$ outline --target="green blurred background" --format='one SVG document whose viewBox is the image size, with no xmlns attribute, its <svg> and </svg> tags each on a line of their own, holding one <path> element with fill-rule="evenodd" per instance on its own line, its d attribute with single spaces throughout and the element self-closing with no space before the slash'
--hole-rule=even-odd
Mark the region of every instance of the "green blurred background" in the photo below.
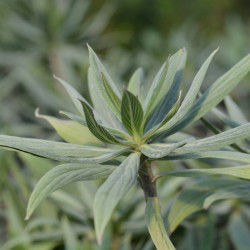
<svg viewBox="0 0 250 250">
<path fill-rule="evenodd" d="M 129 0 L 125 1 L 105 0 L 9 0 L 0 2 L 0 130 L 2 134 L 61 140 L 45 121 L 35 118 L 34 109 L 39 106 L 41 114 L 58 115 L 59 110 L 74 111 L 73 106 L 62 87 L 52 78 L 53 73 L 64 79 L 81 92 L 89 100 L 87 85 L 88 55 L 86 43 L 90 45 L 102 59 L 109 70 L 111 75 L 120 86 L 126 85 L 132 73 L 139 67 L 143 67 L 146 73 L 145 83 L 149 84 L 157 70 L 167 57 L 182 47 L 186 47 L 188 55 L 187 64 L 182 87 L 187 88 L 200 65 L 215 48 L 220 47 L 220 51 L 216 56 L 208 72 L 203 88 L 206 89 L 209 85 L 250 51 L 250 0 L 195 0 L 191 1 L 149 0 Z M 132 190 L 119 206 L 107 231 L 103 246 L 96 246 L 94 235 L 92 205 L 94 193 L 100 183 L 77 183 L 57 192 L 42 204 L 29 223 L 23 221 L 28 198 L 37 180 L 56 163 L 47 160 L 35 158 L 27 155 L 1 151 L 0 157 L 0 246 L 7 242 L 6 249 L 154 249 L 146 229 L 143 216 L 144 205 L 143 196 L 139 189 Z M 245 222 L 250 220 L 248 202 L 229 201 L 220 203 L 208 211 L 197 213 L 180 226 L 172 237 L 177 249 L 199 250 L 222 249 L 250 249 L 247 239 L 243 237 L 249 228 L 250 223 L 245 224 L 241 213 L 236 213 L 239 205 L 248 218 Z M 250 119 L 250 75 L 232 92 L 232 96 L 248 119 Z M 167 182 L 160 182 L 163 214 L 167 213 L 169 205 L 183 185 L 182 179 L 174 179 Z M 243 226 L 248 228 L 242 231 Z"/>
</svg>

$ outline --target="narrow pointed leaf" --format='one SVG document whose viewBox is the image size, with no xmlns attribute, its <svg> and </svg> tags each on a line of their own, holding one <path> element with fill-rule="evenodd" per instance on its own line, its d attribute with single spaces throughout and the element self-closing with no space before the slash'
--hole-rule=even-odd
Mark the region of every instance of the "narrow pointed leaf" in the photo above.
<svg viewBox="0 0 250 250">
<path fill-rule="evenodd" d="M 228 95 L 239 83 L 247 74 L 250 70 L 250 54 L 249 54 L 240 61 L 232 68 L 217 80 L 213 84 L 209 89 L 207 89 L 205 93 L 196 101 L 194 103 L 188 112 L 183 118 L 167 131 L 162 133 L 159 132 L 158 136 L 165 137 L 170 135 L 199 119 L 204 115 L 210 110 L 222 101 L 224 97 Z"/>
<path fill-rule="evenodd" d="M 101 122 L 102 125 L 109 126 L 118 129 L 123 129 L 123 127 L 120 121 L 113 112 L 110 108 L 108 104 L 106 102 L 103 96 L 98 89 L 95 78 L 92 68 L 88 68 L 88 87 L 93 105 L 95 112 L 96 110 L 95 116 L 97 113 L 96 119 Z M 102 82 L 102 87 L 104 88 L 103 84 Z"/>
<path fill-rule="evenodd" d="M 59 157 L 61 156 L 74 157 L 94 157 L 102 155 L 106 153 L 110 153 L 114 150 L 106 148 L 98 147 L 93 147 L 73 144 L 71 143 L 58 142 L 46 140 L 30 138 L 24 138 L 4 135 L 0 135 L 0 147 L 7 147 L 22 151 L 26 151 L 31 153 L 34 151 L 41 152 L 41 156 L 46 157 L 46 153 L 50 153 L 55 155 Z"/>
<path fill-rule="evenodd" d="M 246 123 L 248 124 L 245 124 L 235 128 L 207 138 L 188 143 L 183 147 L 175 151 L 178 153 L 192 153 L 197 152 L 210 151 L 222 148 L 223 147 L 230 145 L 242 139 L 250 137 L 250 123 Z"/>
<path fill-rule="evenodd" d="M 90 66 L 92 70 L 96 86 L 97 86 L 97 90 L 95 91 L 99 91 L 105 101 L 108 105 L 109 107 L 114 113 L 119 120 L 120 118 L 120 114 L 113 104 L 106 92 L 104 87 L 103 84 L 102 73 L 104 74 L 110 86 L 113 91 L 118 97 L 119 98 L 121 98 L 121 96 L 115 85 L 110 77 L 99 59 L 95 53 L 90 46 L 88 46 L 89 52 L 89 56 Z"/>
<path fill-rule="evenodd" d="M 120 112 L 121 106 L 121 101 L 120 99 L 113 90 L 109 84 L 107 79 L 104 74 L 103 72 L 102 74 L 102 78 L 104 87 L 107 94 L 112 103 L 117 110 L 118 111 Z"/>
<path fill-rule="evenodd" d="M 181 177 L 194 177 L 206 175 L 213 175 L 217 174 L 222 175 L 228 175 L 244 179 L 250 179 L 250 165 L 244 165 L 246 166 L 228 167 L 224 168 L 206 169 L 198 169 L 180 170 L 176 170 L 163 172 L 156 175 L 158 177 L 166 176 L 167 175 Z"/>
<path fill-rule="evenodd" d="M 177 99 L 182 78 L 185 66 L 186 60 L 186 51 L 187 50 L 183 49 L 178 52 L 172 57 L 170 59 L 168 71 L 165 79 L 166 83 L 164 83 L 163 87 L 160 92 L 157 98 L 157 102 L 154 108 L 153 106 L 149 114 L 145 113 L 145 118 L 147 119 L 145 125 L 145 132 L 146 132 L 156 125 L 160 123 L 169 112 L 172 108 Z"/>
<path fill-rule="evenodd" d="M 136 182 L 139 168 L 140 164 L 140 153 L 133 153 L 125 159 L 119 167 L 115 169 L 102 186 L 100 187 L 95 196 L 94 203 L 94 210 L 95 228 L 98 241 L 101 242 L 103 233 L 106 226 L 111 217 L 113 211 L 120 200 L 130 189 Z"/>
<path fill-rule="evenodd" d="M 115 144 L 119 144 L 119 141 L 102 126 L 98 124 L 95 118 L 92 110 L 88 105 L 83 102 L 82 103 L 82 104 L 84 111 L 85 116 L 87 124 L 89 129 L 92 133 L 95 136 L 100 140 L 107 143 Z"/>
<path fill-rule="evenodd" d="M 152 239 L 157 249 L 174 250 L 175 248 L 171 242 L 165 229 L 163 220 L 161 214 L 159 205 L 159 201 L 157 197 L 149 197 L 147 200 L 146 204 L 145 217 L 147 226 Z"/>
<path fill-rule="evenodd" d="M 54 160 L 75 163 L 99 163 L 107 161 L 112 159 L 125 153 L 131 152 L 131 148 L 122 148 L 117 150 L 113 150 L 104 148 L 86 146 L 67 143 L 57 142 L 45 140 L 25 138 L 16 137 L 10 136 L 0 135 L 0 148 L 3 148 L 14 151 L 20 151 Z"/>
<path fill-rule="evenodd" d="M 248 183 L 244 183 L 246 184 L 243 184 L 231 187 L 227 187 L 217 191 L 207 197 L 204 202 L 203 207 L 206 209 L 210 206 L 215 202 L 219 200 L 232 199 L 240 199 L 238 198 L 244 199 L 248 199 L 249 201 L 250 195 L 250 186 Z"/>
<path fill-rule="evenodd" d="M 136 96 L 138 96 L 140 103 L 142 103 L 143 105 L 144 100 L 143 96 L 141 92 L 142 85 L 144 78 L 144 73 L 142 68 L 138 68 L 133 74 L 130 80 L 129 81 L 127 90 L 129 91 Z"/>
<path fill-rule="evenodd" d="M 182 154 L 178 154 L 174 153 L 170 154 L 165 157 L 160 159 L 161 160 L 178 160 L 193 159 L 212 158 L 218 159 L 222 159 L 240 162 L 249 163 L 250 163 L 250 154 L 243 153 L 230 151 L 207 151 L 203 152 L 192 153 Z"/>
<path fill-rule="evenodd" d="M 44 175 L 39 181 L 35 187 L 30 197 L 27 209 L 27 213 L 26 218 L 28 219 L 33 212 L 42 200 L 58 189 L 59 189 L 73 182 L 105 178 L 115 169 L 115 166 L 104 165 L 94 164 L 83 165 L 77 164 L 64 164 L 56 167 L 51 170 Z"/>
<path fill-rule="evenodd" d="M 81 114 L 84 116 L 84 114 L 82 106 L 80 100 L 84 102 L 86 102 L 86 101 L 81 94 L 80 94 L 70 85 L 65 81 L 56 76 L 53 77 L 60 82 L 68 93 L 74 104 L 77 109 L 80 113 Z"/>
<path fill-rule="evenodd" d="M 172 108 L 162 121 L 162 122 L 151 129 L 144 135 L 144 138 L 147 139 L 163 126 L 177 113 L 181 100 L 181 94 L 182 92 L 180 91 L 179 95 L 176 102 Z"/>
<path fill-rule="evenodd" d="M 36 117 L 46 119 L 55 129 L 60 136 L 66 141 L 75 144 L 104 144 L 94 136 L 93 135 L 89 130 L 87 126 L 71 120 L 63 120 L 53 117 L 45 115 L 40 115 L 38 109 L 36 112 Z"/>
<path fill-rule="evenodd" d="M 191 107 L 199 91 L 202 84 L 207 71 L 212 59 L 218 50 L 217 48 L 216 50 L 212 52 L 212 53 L 203 64 L 197 73 L 191 85 L 178 111 L 171 121 L 163 127 L 162 126 L 161 131 L 163 131 L 171 127 L 177 122 L 182 119 Z"/>
<path fill-rule="evenodd" d="M 171 86 L 172 85 L 176 74 L 180 69 L 183 66 L 182 62 L 186 60 L 186 53 L 185 49 L 181 49 L 168 59 L 168 61 L 164 63 L 159 71 L 156 76 L 149 90 L 144 104 L 145 118 L 146 119 L 150 113 L 162 99 L 168 92 Z"/>
<path fill-rule="evenodd" d="M 122 100 L 121 111 L 122 121 L 124 125 L 131 135 L 140 135 L 141 123 L 142 123 L 143 115 L 143 111 L 140 103 L 138 100 L 133 94 L 126 90 L 124 90 L 124 92 Z"/>
<path fill-rule="evenodd" d="M 155 158 L 161 158 L 166 156 L 176 149 L 185 145 L 188 141 L 193 140 L 192 138 L 187 138 L 189 139 L 186 139 L 177 143 L 167 144 L 145 144 L 139 147 L 140 151 L 145 155 L 150 158 L 154 159 Z"/>
</svg>

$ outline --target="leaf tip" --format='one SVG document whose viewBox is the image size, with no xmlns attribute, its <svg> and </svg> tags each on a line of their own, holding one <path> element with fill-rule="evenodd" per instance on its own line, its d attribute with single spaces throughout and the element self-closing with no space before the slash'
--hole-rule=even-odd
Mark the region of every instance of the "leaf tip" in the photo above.
<svg viewBox="0 0 250 250">
<path fill-rule="evenodd" d="M 27 216 L 23 219 L 26 221 L 28 221 L 30 219 L 30 215 L 28 214 L 25 215 Z"/>
<path fill-rule="evenodd" d="M 40 108 L 37 107 L 35 110 L 35 117 L 38 118 L 40 117 L 39 110 L 40 112 Z"/>
<path fill-rule="evenodd" d="M 97 241 L 100 246 L 102 243 L 102 236 L 97 236 Z"/>
<path fill-rule="evenodd" d="M 58 80 L 58 77 L 54 74 L 52 75 L 54 79 Z"/>
</svg>

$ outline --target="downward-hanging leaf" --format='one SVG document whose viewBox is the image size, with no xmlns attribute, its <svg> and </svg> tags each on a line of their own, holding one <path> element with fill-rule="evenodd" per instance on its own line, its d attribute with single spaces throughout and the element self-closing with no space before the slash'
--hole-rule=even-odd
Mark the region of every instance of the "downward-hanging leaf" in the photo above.
<svg viewBox="0 0 250 250">
<path fill-rule="evenodd" d="M 131 152 L 131 148 L 120 147 L 122 148 L 114 150 L 103 148 L 78 145 L 68 143 L 64 143 L 45 140 L 22 138 L 10 136 L 0 135 L 0 147 L 10 150 L 15 151 L 19 151 L 24 152 L 54 160 L 75 163 L 101 163 L 112 159 L 125 153 Z"/>
<path fill-rule="evenodd" d="M 111 217 L 113 211 L 116 206 L 120 200 L 130 189 L 136 182 L 139 168 L 140 164 L 140 153 L 133 153 L 125 159 L 119 167 L 115 169 L 102 186 L 100 187 L 95 196 L 94 205 L 94 210 L 95 228 L 98 241 L 101 242 L 103 233 L 106 226 Z"/>
<path fill-rule="evenodd" d="M 122 100 L 121 111 L 122 121 L 124 125 L 131 135 L 137 136 L 136 135 L 141 135 L 141 128 L 143 116 L 143 111 L 140 103 L 136 97 L 133 94 L 126 90 L 124 90 L 124 92 Z"/>
<path fill-rule="evenodd" d="M 145 214 L 146 222 L 149 232 L 154 243 L 157 249 L 162 250 L 174 250 L 175 248 L 171 242 L 165 229 L 162 217 L 160 211 L 158 198 L 156 197 L 149 197 L 146 202 L 146 207 Z"/>
<path fill-rule="evenodd" d="M 199 119 L 204 115 L 210 110 L 222 101 L 224 97 L 228 95 L 247 74 L 250 70 L 250 54 L 249 54 L 241 60 L 232 68 L 217 80 L 213 84 L 209 89 L 207 89 L 205 93 L 196 101 L 194 103 L 186 115 L 178 122 L 168 130 L 161 133 L 159 132 L 158 136 L 165 137 L 170 135 L 183 128 L 189 124 Z M 154 138 L 157 139 L 157 136 Z"/>
<path fill-rule="evenodd" d="M 90 180 L 104 178 L 108 176 L 115 168 L 115 166 L 94 164 L 83 165 L 81 164 L 63 164 L 65 165 L 60 165 L 54 168 L 45 174 L 39 181 L 35 187 L 30 197 L 27 209 L 26 219 L 28 219 L 41 201 L 55 191 L 72 182 Z"/>
<path fill-rule="evenodd" d="M 120 144 L 118 140 L 111 134 L 102 126 L 98 124 L 95 118 L 92 110 L 88 105 L 83 102 L 82 103 L 82 104 L 84 111 L 85 116 L 87 124 L 89 129 L 92 133 L 94 135 L 100 140 L 107 143 L 116 144 Z"/>
<path fill-rule="evenodd" d="M 69 120 L 63 120 L 53 117 L 45 115 L 41 115 L 39 114 L 39 110 L 36 110 L 36 117 L 45 119 L 54 127 L 57 132 L 65 141 L 76 144 L 104 144 L 99 140 L 89 131 L 88 127 L 75 121 Z"/>
</svg>

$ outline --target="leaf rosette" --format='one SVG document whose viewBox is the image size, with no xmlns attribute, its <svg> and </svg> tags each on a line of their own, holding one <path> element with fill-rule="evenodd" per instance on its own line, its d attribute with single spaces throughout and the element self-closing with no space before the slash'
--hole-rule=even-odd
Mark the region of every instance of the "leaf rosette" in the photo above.
<svg viewBox="0 0 250 250">
<path fill-rule="evenodd" d="M 226 175 L 250 180 L 250 161 L 249 150 L 240 146 L 241 141 L 250 137 L 250 124 L 245 121 L 241 113 L 237 122 L 215 108 L 226 96 L 226 105 L 230 106 L 232 110 L 238 110 L 234 102 L 227 96 L 247 74 L 250 70 L 250 53 L 212 84 L 203 94 L 199 95 L 200 88 L 212 59 L 218 50 L 213 51 L 200 68 L 194 78 L 189 89 L 182 100 L 181 86 L 186 60 L 186 49 L 180 49 L 163 64 L 147 91 L 144 85 L 142 68 L 138 69 L 132 76 L 127 88 L 121 91 L 111 78 L 95 52 L 89 46 L 89 58 L 90 64 L 88 82 L 93 105 L 88 104 L 84 97 L 63 80 L 55 76 L 68 93 L 78 111 L 78 115 L 62 111 L 71 120 L 64 120 L 38 114 L 38 117 L 46 119 L 66 142 L 55 142 L 37 139 L 22 138 L 0 135 L 0 147 L 15 151 L 21 151 L 35 155 L 59 161 L 64 163 L 51 170 L 41 178 L 35 187 L 28 203 L 26 220 L 28 219 L 42 200 L 56 190 L 72 182 L 107 178 L 97 192 L 94 202 L 94 214 L 96 234 L 99 242 L 116 206 L 121 199 L 138 181 L 144 192 L 147 205 L 145 213 L 147 225 L 153 241 L 158 249 L 175 249 L 169 239 L 162 220 L 155 182 L 159 178 L 165 176 L 189 177 L 219 175 Z M 167 171 L 153 175 L 150 163 L 155 160 L 176 160 L 197 159 L 212 158 L 229 160 L 247 164 L 236 167 L 205 169 L 177 170 Z M 234 189 L 239 190 L 249 183 L 243 182 L 235 186 L 221 185 L 222 191 L 216 195 L 216 189 L 207 191 L 207 196 L 202 199 L 196 198 L 203 193 L 195 189 L 191 189 L 193 200 L 199 202 L 197 209 L 208 206 L 219 197 L 223 200 L 223 188 L 227 190 Z M 214 131 L 215 135 L 202 139 L 186 134 L 180 141 L 180 131 L 200 119 L 204 120 L 206 125 Z M 171 233 L 180 222 L 196 209 L 183 211 L 177 200 L 173 205 L 169 215 L 169 226 Z M 226 124 L 232 128 L 223 132 L 216 129 L 202 117 L 209 111 L 213 112 Z M 178 217 L 178 213 L 182 213 L 182 218 Z"/>
</svg>

